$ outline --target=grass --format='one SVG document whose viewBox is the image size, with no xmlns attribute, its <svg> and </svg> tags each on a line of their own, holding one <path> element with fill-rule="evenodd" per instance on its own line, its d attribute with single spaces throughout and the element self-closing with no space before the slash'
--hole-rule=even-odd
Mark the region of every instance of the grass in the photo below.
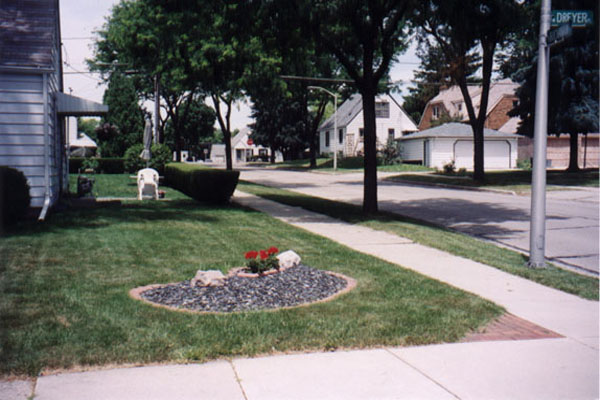
<svg viewBox="0 0 600 400">
<path fill-rule="evenodd" d="M 130 178 L 130 174 L 97 174 L 95 175 L 85 175 L 94 179 L 93 194 L 97 197 L 135 198 L 138 196 L 136 179 Z M 165 190 L 165 199 L 185 199 L 189 197 L 176 190 L 170 188 L 159 183 L 159 190 Z M 77 188 L 77 174 L 69 174 L 69 185 L 72 196 L 76 196 Z"/>
<path fill-rule="evenodd" d="M 185 198 L 168 202 L 132 201 L 119 206 L 90 209 L 73 209 L 51 214 L 44 224 L 31 222 L 20 224 L 0 239 L 0 374 L 31 375 L 54 369 L 111 364 L 204 361 L 223 357 L 246 356 L 277 352 L 415 345 L 455 341 L 501 314 L 503 309 L 487 301 L 394 265 L 357 252 L 274 219 L 264 214 L 236 206 L 211 207 Z M 308 265 L 345 274 L 357 279 L 357 288 L 333 301 L 287 310 L 211 315 L 180 313 L 153 307 L 130 298 L 127 293 L 134 287 L 156 283 L 176 282 L 191 278 L 198 269 L 218 269 L 224 271 L 244 264 L 244 251 L 272 246 L 297 251 Z M 128 177 L 96 175 L 98 192 L 121 196 L 130 193 Z M 121 190 L 116 182 L 127 182 Z"/>
<path fill-rule="evenodd" d="M 434 184 L 445 184 L 468 187 L 478 187 L 500 189 L 513 191 L 522 194 L 528 194 L 531 190 L 531 171 L 523 170 L 517 170 L 513 171 L 489 171 L 485 173 L 485 182 L 477 182 L 472 179 L 472 173 L 468 173 L 466 176 L 442 175 L 440 174 L 414 175 L 407 174 L 386 178 L 397 181 L 401 181 L 420 182 Z M 547 181 L 548 189 L 554 189 L 564 187 L 576 186 L 587 187 L 599 187 L 599 172 L 597 168 L 592 170 L 586 170 L 576 173 L 552 170 L 547 172 Z"/>
<path fill-rule="evenodd" d="M 243 182 L 238 185 L 238 189 L 269 199 L 282 203 L 300 207 L 352 223 L 366 226 L 375 229 L 385 231 L 408 238 L 418 243 L 483 263 L 510 273 L 587 299 L 598 300 L 599 296 L 599 283 L 597 278 L 590 277 L 567 271 L 551 265 L 545 269 L 532 269 L 524 267 L 526 260 L 525 256 L 517 252 L 496 246 L 461 233 L 447 229 L 422 221 L 387 212 L 380 212 L 374 215 L 367 216 L 363 215 L 361 207 L 347 203 L 329 200 L 256 184 Z"/>
<path fill-rule="evenodd" d="M 338 172 L 357 172 L 363 170 L 363 157 L 345 157 L 338 159 Z M 378 171 L 395 172 L 410 172 L 433 171 L 433 169 L 418 165 L 406 164 L 399 164 L 395 165 L 382 165 L 378 166 Z M 286 161 L 282 163 L 278 163 L 274 165 L 263 163 L 259 165 L 264 165 L 270 168 L 281 169 L 304 170 L 310 170 L 310 160 L 305 159 L 303 160 L 296 160 Z M 333 172 L 333 158 L 316 158 L 317 166 L 315 170 L 327 172 Z"/>
</svg>

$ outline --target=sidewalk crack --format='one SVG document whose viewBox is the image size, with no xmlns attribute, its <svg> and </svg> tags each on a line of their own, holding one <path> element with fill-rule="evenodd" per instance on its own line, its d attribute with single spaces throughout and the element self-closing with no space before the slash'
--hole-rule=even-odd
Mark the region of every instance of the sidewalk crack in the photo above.
<svg viewBox="0 0 600 400">
<path fill-rule="evenodd" d="M 234 364 L 233 363 L 232 359 L 228 360 L 231 367 L 234 373 L 235 377 L 243 396 L 245 400 L 249 400 L 245 391 L 242 385 L 241 379 L 239 376 Z"/>
<path fill-rule="evenodd" d="M 460 397 L 456 394 L 447 388 L 439 382 L 432 377 L 427 374 L 405 360 L 387 348 L 384 349 L 395 358 L 397 359 L 417 372 L 434 383 L 438 386 L 443 390 L 447 392 L 455 398 L 460 400 Z"/>
</svg>

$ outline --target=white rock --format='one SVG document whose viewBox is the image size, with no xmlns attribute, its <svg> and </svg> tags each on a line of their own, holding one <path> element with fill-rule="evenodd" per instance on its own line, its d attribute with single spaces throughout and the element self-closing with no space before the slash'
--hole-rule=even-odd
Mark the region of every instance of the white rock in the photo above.
<svg viewBox="0 0 600 400">
<path fill-rule="evenodd" d="M 198 284 L 201 286 L 223 286 L 225 277 L 221 271 L 217 270 L 198 270 L 194 278 L 193 277 L 189 285 L 193 287 Z"/>
<path fill-rule="evenodd" d="M 277 255 L 277 259 L 279 260 L 279 264 L 280 268 L 288 268 L 296 266 L 300 264 L 301 258 L 298 254 L 291 250 L 289 250 L 284 252 Z"/>
</svg>

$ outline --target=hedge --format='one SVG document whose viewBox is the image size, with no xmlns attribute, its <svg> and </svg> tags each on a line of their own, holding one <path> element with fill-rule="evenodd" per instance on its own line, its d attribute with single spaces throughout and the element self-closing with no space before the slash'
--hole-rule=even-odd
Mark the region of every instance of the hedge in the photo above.
<svg viewBox="0 0 600 400">
<path fill-rule="evenodd" d="M 233 171 L 219 170 L 196 165 L 176 163 L 172 163 L 165 166 L 165 184 L 199 201 L 215 203 L 224 203 L 228 202 L 236 187 L 239 179 L 239 171 Z"/>
<path fill-rule="evenodd" d="M 0 166 L 0 228 L 5 226 L 12 225 L 24 217 L 30 205 L 31 199 L 29 191 L 31 191 L 26 178 L 22 172 L 6 166 Z"/>
<path fill-rule="evenodd" d="M 121 174 L 125 172 L 124 162 L 124 158 L 95 158 L 98 162 L 98 170 L 100 170 L 96 172 L 107 174 Z M 69 173 L 78 173 L 80 169 L 83 170 L 82 164 L 86 158 L 82 157 L 70 157 L 69 160 Z"/>
</svg>

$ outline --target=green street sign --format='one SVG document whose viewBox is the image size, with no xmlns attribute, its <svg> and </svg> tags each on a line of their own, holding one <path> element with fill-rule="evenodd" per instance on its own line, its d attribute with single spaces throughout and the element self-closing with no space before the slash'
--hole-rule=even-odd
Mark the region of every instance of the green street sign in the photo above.
<svg viewBox="0 0 600 400">
<path fill-rule="evenodd" d="M 557 27 L 561 25 L 570 23 L 572 27 L 584 27 L 589 25 L 593 25 L 593 11 L 587 10 L 552 10 L 551 27 Z"/>
</svg>

